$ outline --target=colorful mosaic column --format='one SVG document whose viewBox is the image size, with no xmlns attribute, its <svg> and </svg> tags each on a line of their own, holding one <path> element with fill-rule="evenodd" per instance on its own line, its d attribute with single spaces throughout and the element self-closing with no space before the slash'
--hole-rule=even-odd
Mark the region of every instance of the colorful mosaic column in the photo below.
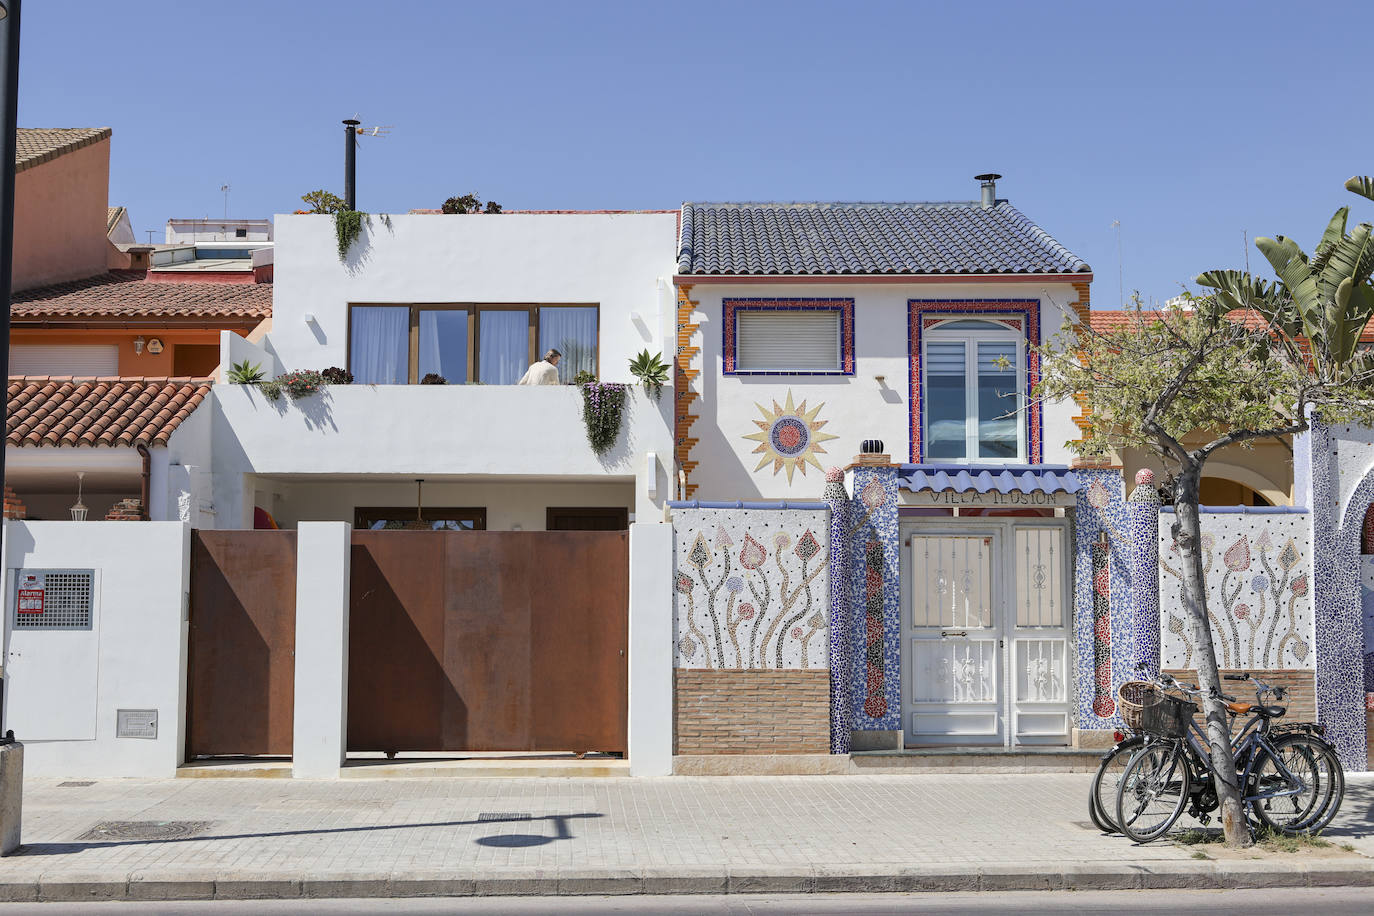
<svg viewBox="0 0 1374 916">
<path fill-rule="evenodd" d="M 1366 719 L 1364 711 L 1362 605 L 1360 566 L 1360 537 L 1366 508 L 1374 501 L 1374 472 L 1361 480 L 1341 481 L 1335 442 L 1327 428 L 1314 420 L 1309 436 L 1311 497 L 1313 534 L 1316 695 L 1318 718 L 1348 771 L 1367 769 Z"/>
<path fill-rule="evenodd" d="M 1160 666 L 1159 532 L 1161 504 L 1153 470 L 1141 469 L 1135 476 L 1136 486 L 1128 498 L 1125 508 L 1125 521 L 1128 540 L 1128 577 L 1127 625 L 1131 634 L 1129 655 L 1122 657 L 1122 663 L 1128 667 L 1124 674 L 1132 678 L 1142 673 L 1149 676 L 1157 676 Z"/>
<path fill-rule="evenodd" d="M 900 646 L 898 539 L 898 469 L 892 466 L 858 467 L 854 469 L 853 496 L 848 510 L 851 523 L 848 540 L 850 595 L 853 641 L 853 728 L 857 730 L 898 730 L 901 726 Z"/>
<path fill-rule="evenodd" d="M 1077 495 L 1075 514 L 1075 625 L 1077 721 L 1078 729 L 1103 729 L 1117 727 L 1116 688 L 1129 677 L 1128 659 L 1134 658 L 1134 635 L 1131 630 L 1132 616 L 1128 608 L 1128 585 L 1131 571 L 1127 558 L 1132 530 L 1128 524 L 1121 473 L 1114 469 L 1079 469 L 1074 472 L 1085 485 Z"/>
<path fill-rule="evenodd" d="M 850 752 L 852 721 L 852 671 L 851 634 L 846 538 L 848 523 L 849 498 L 844 486 L 844 470 L 831 467 L 826 473 L 824 497 L 830 508 L 830 692 L 830 753 L 846 754 Z"/>
</svg>

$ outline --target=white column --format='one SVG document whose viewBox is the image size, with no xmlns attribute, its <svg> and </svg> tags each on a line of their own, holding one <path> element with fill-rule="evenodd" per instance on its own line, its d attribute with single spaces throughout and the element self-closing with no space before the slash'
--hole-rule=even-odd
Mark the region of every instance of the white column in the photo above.
<svg viewBox="0 0 1374 916">
<path fill-rule="evenodd" d="M 672 774 L 673 663 L 672 645 L 674 620 L 672 584 L 673 562 L 671 524 L 635 523 L 630 526 L 629 561 L 630 565 L 629 614 L 629 693 L 628 754 L 632 776 L 662 776 Z"/>
<path fill-rule="evenodd" d="M 296 627 L 293 750 L 293 778 L 337 778 L 346 754 L 351 525 L 344 522 L 301 522 L 297 530 Z"/>
</svg>

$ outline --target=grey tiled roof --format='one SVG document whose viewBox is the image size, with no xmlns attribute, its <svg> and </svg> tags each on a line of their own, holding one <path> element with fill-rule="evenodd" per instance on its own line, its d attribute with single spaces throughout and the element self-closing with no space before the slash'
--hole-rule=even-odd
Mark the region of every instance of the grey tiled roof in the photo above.
<svg viewBox="0 0 1374 916">
<path fill-rule="evenodd" d="M 71 151 L 100 141 L 112 136 L 112 128 L 17 128 L 16 147 L 16 172 L 38 165 Z"/>
<path fill-rule="evenodd" d="M 683 204 L 677 268 L 682 275 L 1000 274 L 1089 273 L 1090 267 L 1003 199 L 986 209 L 979 202 L 915 203 L 687 203 Z"/>
</svg>

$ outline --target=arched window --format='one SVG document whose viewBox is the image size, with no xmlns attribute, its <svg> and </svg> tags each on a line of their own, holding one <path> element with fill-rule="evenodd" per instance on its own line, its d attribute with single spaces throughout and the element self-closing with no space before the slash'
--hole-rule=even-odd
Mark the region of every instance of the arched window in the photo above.
<svg viewBox="0 0 1374 916">
<path fill-rule="evenodd" d="M 1026 460 L 1025 396 L 1026 380 L 1026 348 L 1023 333 L 1003 323 L 967 318 L 956 318 L 931 327 L 924 335 L 922 360 L 924 395 L 924 450 L 926 458 L 934 461 L 955 459 L 1016 462 Z"/>
</svg>

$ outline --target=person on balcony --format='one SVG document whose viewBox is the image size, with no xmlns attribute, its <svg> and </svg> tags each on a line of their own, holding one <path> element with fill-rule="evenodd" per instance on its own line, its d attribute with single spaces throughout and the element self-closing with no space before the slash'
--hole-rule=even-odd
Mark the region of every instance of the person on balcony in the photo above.
<svg viewBox="0 0 1374 916">
<path fill-rule="evenodd" d="M 517 383 L 519 385 L 558 385 L 560 382 L 557 365 L 562 355 L 557 349 L 550 348 L 545 354 L 543 359 L 531 365 L 527 371 Z"/>
</svg>

